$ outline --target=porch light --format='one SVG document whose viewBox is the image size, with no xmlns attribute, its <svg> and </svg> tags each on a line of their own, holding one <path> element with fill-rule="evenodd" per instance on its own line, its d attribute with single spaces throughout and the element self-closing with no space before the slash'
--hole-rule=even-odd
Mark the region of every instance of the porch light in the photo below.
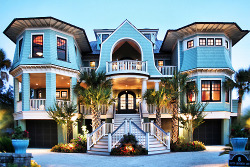
<svg viewBox="0 0 250 167">
<path fill-rule="evenodd" d="M 70 84 L 68 83 L 67 83 L 68 85 Z"/>
<path fill-rule="evenodd" d="M 38 85 L 38 83 L 35 84 Z"/>
<path fill-rule="evenodd" d="M 35 53 L 39 56 L 43 56 L 43 54 L 44 53 L 40 52 Z"/>
</svg>

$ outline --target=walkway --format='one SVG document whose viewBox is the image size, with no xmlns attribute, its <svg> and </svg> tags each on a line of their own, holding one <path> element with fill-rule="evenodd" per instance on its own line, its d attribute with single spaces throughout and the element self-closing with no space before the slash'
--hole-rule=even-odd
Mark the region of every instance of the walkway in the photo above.
<svg viewBox="0 0 250 167">
<path fill-rule="evenodd" d="M 169 167 L 225 167 L 227 164 L 229 155 L 218 156 L 224 146 L 207 146 L 207 150 L 200 152 L 183 152 L 162 154 L 158 155 L 142 156 L 129 157 L 109 156 L 104 156 L 75 153 L 53 153 L 46 149 L 28 149 L 27 152 L 32 153 L 34 158 L 33 158 L 37 163 L 43 167 L 101 167 L 99 166 L 106 167 L 139 167 L 156 167 L 160 166 Z"/>
</svg>

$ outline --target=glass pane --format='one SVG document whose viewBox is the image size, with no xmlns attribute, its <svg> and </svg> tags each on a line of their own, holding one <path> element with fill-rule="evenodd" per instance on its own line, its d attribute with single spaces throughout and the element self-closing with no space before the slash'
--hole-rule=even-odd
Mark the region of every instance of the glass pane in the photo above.
<svg viewBox="0 0 250 167">
<path fill-rule="evenodd" d="M 43 57 L 43 48 L 41 47 L 33 47 L 33 57 Z"/>
<path fill-rule="evenodd" d="M 102 42 L 107 39 L 109 35 L 107 34 L 102 34 Z"/>
<path fill-rule="evenodd" d="M 67 51 L 58 49 L 57 52 L 59 61 L 60 60 L 66 60 L 66 52 Z"/>
<path fill-rule="evenodd" d="M 134 109 L 134 97 L 130 94 L 128 94 L 128 109 Z"/>
<path fill-rule="evenodd" d="M 120 96 L 120 109 L 126 109 L 126 94 L 124 94 Z"/>
<path fill-rule="evenodd" d="M 212 91 L 212 100 L 215 101 L 220 101 L 220 91 Z"/>
<path fill-rule="evenodd" d="M 202 81 L 202 101 L 210 101 L 210 81 Z"/>
<path fill-rule="evenodd" d="M 163 61 L 158 61 L 158 66 L 163 66 Z"/>
<path fill-rule="evenodd" d="M 91 61 L 90 63 L 90 67 L 95 67 L 95 61 Z"/>
</svg>

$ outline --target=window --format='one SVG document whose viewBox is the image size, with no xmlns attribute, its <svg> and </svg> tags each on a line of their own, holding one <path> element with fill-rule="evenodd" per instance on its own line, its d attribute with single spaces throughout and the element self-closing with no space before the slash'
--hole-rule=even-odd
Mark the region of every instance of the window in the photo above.
<svg viewBox="0 0 250 167">
<path fill-rule="evenodd" d="M 76 57 L 77 55 L 77 49 L 76 45 L 74 45 L 75 51 Z"/>
<path fill-rule="evenodd" d="M 221 81 L 219 80 L 212 81 L 208 80 L 202 80 L 201 83 L 202 89 L 201 87 L 202 95 L 202 102 L 217 102 L 221 101 Z"/>
<path fill-rule="evenodd" d="M 212 38 L 208 38 L 207 41 L 207 45 L 209 46 L 213 46 L 214 44 L 214 39 Z"/>
<path fill-rule="evenodd" d="M 188 103 L 193 102 L 195 102 L 196 99 L 195 92 L 192 88 L 193 88 L 194 85 L 195 87 L 195 81 L 193 81 L 188 83 L 187 82 L 187 87 L 188 85 L 186 96 L 187 94 L 187 101 Z"/>
<path fill-rule="evenodd" d="M 108 38 L 109 34 L 102 34 L 102 42 Z"/>
<path fill-rule="evenodd" d="M 151 40 L 151 34 L 144 34 L 144 35 L 147 39 Z"/>
<path fill-rule="evenodd" d="M 65 39 L 58 37 L 57 38 L 57 55 L 59 60 L 63 60 L 66 61 L 66 49 L 67 43 L 66 39 Z"/>
<path fill-rule="evenodd" d="M 215 45 L 218 46 L 222 46 L 222 38 L 216 38 L 215 41 Z"/>
<path fill-rule="evenodd" d="M 226 39 L 225 41 L 225 46 L 228 50 L 229 46 L 229 43 Z"/>
<path fill-rule="evenodd" d="M 56 98 L 60 98 L 60 91 L 56 91 Z"/>
<path fill-rule="evenodd" d="M 95 61 L 90 61 L 90 67 L 95 67 Z"/>
<path fill-rule="evenodd" d="M 43 57 L 43 35 L 32 35 L 32 58 L 38 58 Z"/>
<path fill-rule="evenodd" d="M 229 102 L 230 97 L 229 96 L 229 91 L 228 88 L 225 92 L 225 102 Z"/>
<path fill-rule="evenodd" d="M 206 38 L 199 38 L 199 46 L 206 46 Z"/>
<path fill-rule="evenodd" d="M 195 41 L 191 40 L 187 42 L 187 48 L 191 48 L 194 47 L 194 42 Z"/>
<path fill-rule="evenodd" d="M 23 38 L 19 40 L 19 58 L 21 54 L 22 46 Z"/>
<path fill-rule="evenodd" d="M 158 66 L 164 66 L 163 61 L 164 60 L 159 60 L 158 62 Z"/>
<path fill-rule="evenodd" d="M 61 91 L 61 98 L 67 98 L 67 91 Z"/>
</svg>

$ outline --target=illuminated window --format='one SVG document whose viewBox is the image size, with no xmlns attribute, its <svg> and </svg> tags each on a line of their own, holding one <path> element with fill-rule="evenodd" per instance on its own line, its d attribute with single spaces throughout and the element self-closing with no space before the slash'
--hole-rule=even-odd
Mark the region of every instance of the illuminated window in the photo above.
<svg viewBox="0 0 250 167">
<path fill-rule="evenodd" d="M 32 35 L 32 57 L 34 58 L 38 58 L 43 57 L 43 35 Z"/>
<path fill-rule="evenodd" d="M 206 46 L 206 38 L 199 38 L 199 46 Z"/>
<path fill-rule="evenodd" d="M 109 34 L 102 34 L 102 42 L 108 38 Z"/>
<path fill-rule="evenodd" d="M 63 60 L 66 61 L 66 49 L 67 43 L 66 39 L 65 39 L 58 37 L 57 38 L 57 55 L 59 60 Z"/>
<path fill-rule="evenodd" d="M 60 91 L 56 91 L 56 98 L 60 98 Z"/>
<path fill-rule="evenodd" d="M 222 46 L 222 38 L 216 38 L 215 41 L 215 45 L 218 46 Z"/>
<path fill-rule="evenodd" d="M 225 41 L 225 46 L 228 50 L 229 46 L 229 43 L 226 39 Z"/>
<path fill-rule="evenodd" d="M 209 46 L 213 46 L 214 44 L 214 39 L 212 38 L 208 38 L 207 41 L 207 45 Z"/>
<path fill-rule="evenodd" d="M 195 41 L 191 40 L 187 42 L 187 48 L 191 48 L 194 47 L 194 42 Z"/>
<path fill-rule="evenodd" d="M 95 61 L 90 61 L 90 67 L 95 67 Z"/>
<path fill-rule="evenodd" d="M 22 46 L 23 38 L 19 40 L 19 58 L 21 54 Z"/>
<path fill-rule="evenodd" d="M 158 62 L 158 66 L 164 66 L 164 64 L 162 60 L 159 60 Z"/>
<path fill-rule="evenodd" d="M 209 102 L 217 102 L 221 101 L 221 82 L 220 80 L 210 81 L 205 80 L 201 81 L 202 87 L 201 89 L 202 93 L 202 101 L 204 102 L 208 101 L 207 102 L 211 101 Z"/>
<path fill-rule="evenodd" d="M 195 82 L 194 81 L 187 83 L 188 86 L 186 96 L 187 94 L 187 102 L 191 103 L 189 102 L 195 102 L 196 101 L 196 97 L 195 92 L 193 89 L 191 89 L 195 84 Z"/>
<path fill-rule="evenodd" d="M 144 35 L 147 39 L 151 40 L 151 34 L 144 34 Z"/>
<path fill-rule="evenodd" d="M 61 91 L 61 98 L 67 98 L 67 91 Z"/>
<path fill-rule="evenodd" d="M 228 88 L 225 92 L 225 102 L 229 102 L 230 97 L 229 96 L 229 91 Z"/>
</svg>

